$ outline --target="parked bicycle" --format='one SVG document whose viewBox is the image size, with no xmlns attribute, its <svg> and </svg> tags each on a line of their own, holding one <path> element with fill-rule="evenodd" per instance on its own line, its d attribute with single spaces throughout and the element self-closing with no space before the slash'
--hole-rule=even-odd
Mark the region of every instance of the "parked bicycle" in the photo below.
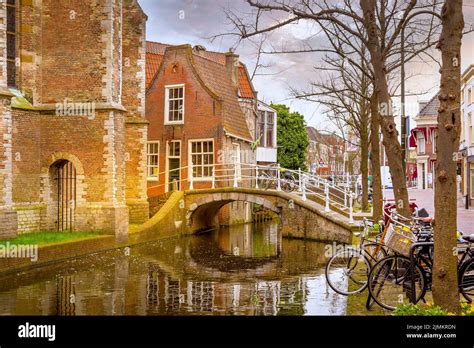
<svg viewBox="0 0 474 348">
<path fill-rule="evenodd" d="M 377 304 L 386 309 L 393 310 L 399 305 L 410 302 L 416 303 L 424 299 L 427 291 L 431 290 L 432 279 L 433 251 L 432 230 L 431 225 L 426 218 L 415 218 L 414 225 L 410 226 L 399 223 L 391 227 L 385 244 L 394 254 L 377 261 L 373 266 L 369 275 L 368 287 L 370 295 Z M 459 249 L 458 273 L 459 287 L 460 292 L 467 301 L 471 303 L 474 296 L 474 250 L 471 245 L 474 241 L 474 235 L 459 235 L 465 247 Z M 412 260 L 410 256 L 410 252 L 414 252 Z"/>
<path fill-rule="evenodd" d="M 286 169 L 282 168 L 272 165 L 273 166 L 264 167 L 259 170 L 258 183 L 258 187 L 265 190 L 272 189 L 277 189 L 278 185 L 278 171 L 280 171 L 280 186 L 283 191 L 289 193 L 295 191 L 298 187 L 297 181 L 294 176 L 292 172 Z"/>
<path fill-rule="evenodd" d="M 379 232 L 374 239 L 368 239 L 369 233 L 374 224 L 364 217 L 363 222 L 363 230 L 360 234 L 359 246 L 344 246 L 344 248 L 331 257 L 327 263 L 325 270 L 325 274 L 328 285 L 338 294 L 345 295 L 357 294 L 365 290 L 368 285 L 368 276 L 373 264 L 388 255 L 383 243 L 384 228 L 383 224 L 379 224 Z"/>
</svg>

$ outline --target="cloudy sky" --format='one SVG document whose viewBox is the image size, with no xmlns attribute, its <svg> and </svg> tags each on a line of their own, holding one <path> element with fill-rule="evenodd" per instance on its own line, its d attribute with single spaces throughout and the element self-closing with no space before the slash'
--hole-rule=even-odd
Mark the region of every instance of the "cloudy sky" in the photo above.
<svg viewBox="0 0 474 348">
<path fill-rule="evenodd" d="M 245 0 L 138 0 L 148 17 L 147 34 L 148 40 L 172 44 L 180 44 L 203 45 L 209 50 L 225 52 L 236 45 L 236 38 L 232 36 L 223 36 L 211 42 L 209 38 L 215 35 L 229 32 L 232 28 L 223 10 L 228 9 L 242 13 L 250 12 Z M 291 88 L 307 90 L 310 82 L 321 80 L 321 73 L 315 70 L 313 66 L 321 66 L 321 57 L 317 54 L 288 54 L 284 55 L 264 55 L 261 62 L 269 68 L 259 70 L 260 76 L 256 76 L 253 81 L 261 100 L 266 102 L 285 103 L 304 115 L 309 125 L 322 129 L 335 129 L 324 116 L 323 109 L 319 104 L 294 100 L 291 95 Z M 407 75 L 417 74 L 407 81 L 407 92 L 415 94 L 425 93 L 407 98 L 407 113 L 414 117 L 418 109 L 418 101 L 428 100 L 437 92 L 439 84 L 439 66 L 416 60 L 407 67 Z M 277 32 L 266 40 L 275 47 L 291 47 L 311 38 L 312 42 L 323 42 L 324 38 L 314 24 L 306 22 L 300 22 Z M 236 51 L 251 72 L 254 68 L 257 56 L 255 43 L 243 42 L 237 46 Z M 465 36 L 463 42 L 462 62 L 463 70 L 474 62 L 474 32 Z M 464 0 L 464 11 L 466 24 L 474 23 L 474 0 Z"/>
</svg>

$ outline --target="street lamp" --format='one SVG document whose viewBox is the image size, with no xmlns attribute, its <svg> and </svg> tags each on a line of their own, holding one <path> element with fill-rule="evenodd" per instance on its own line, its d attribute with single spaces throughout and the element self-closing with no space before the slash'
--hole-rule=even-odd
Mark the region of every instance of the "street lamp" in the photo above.
<svg viewBox="0 0 474 348">
<path fill-rule="evenodd" d="M 407 126 L 407 119 L 405 107 L 405 31 L 406 25 L 410 20 L 416 16 L 423 14 L 433 15 L 434 16 L 441 20 L 441 16 L 437 13 L 433 11 L 423 10 L 418 12 L 414 13 L 407 17 L 402 25 L 401 32 L 401 122 L 401 137 L 402 157 L 402 161 L 403 171 L 406 176 L 406 169 L 408 141 Z"/>
</svg>

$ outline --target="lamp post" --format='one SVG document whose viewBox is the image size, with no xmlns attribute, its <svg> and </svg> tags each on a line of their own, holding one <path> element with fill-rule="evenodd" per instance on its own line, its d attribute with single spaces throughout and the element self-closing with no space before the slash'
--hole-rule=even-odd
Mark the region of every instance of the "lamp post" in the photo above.
<svg viewBox="0 0 474 348">
<path fill-rule="evenodd" d="M 405 104 L 405 29 L 407 24 L 410 20 L 416 16 L 423 14 L 432 15 L 436 17 L 441 20 L 441 16 L 437 13 L 433 11 L 426 10 L 422 10 L 412 14 L 405 19 L 402 25 L 401 31 L 400 35 L 401 35 L 401 94 L 401 137 L 402 157 L 402 161 L 403 171 L 406 176 L 406 168 L 408 143 L 407 124 L 407 120 Z"/>
</svg>

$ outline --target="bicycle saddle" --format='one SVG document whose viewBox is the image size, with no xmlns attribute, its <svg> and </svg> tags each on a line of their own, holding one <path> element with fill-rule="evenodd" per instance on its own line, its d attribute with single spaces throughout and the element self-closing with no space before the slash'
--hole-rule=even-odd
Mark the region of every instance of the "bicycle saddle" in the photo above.
<svg viewBox="0 0 474 348">
<path fill-rule="evenodd" d="M 462 239 L 468 242 L 473 243 L 474 243 L 474 234 L 470 234 L 472 235 L 465 235 L 461 236 Z"/>
</svg>

